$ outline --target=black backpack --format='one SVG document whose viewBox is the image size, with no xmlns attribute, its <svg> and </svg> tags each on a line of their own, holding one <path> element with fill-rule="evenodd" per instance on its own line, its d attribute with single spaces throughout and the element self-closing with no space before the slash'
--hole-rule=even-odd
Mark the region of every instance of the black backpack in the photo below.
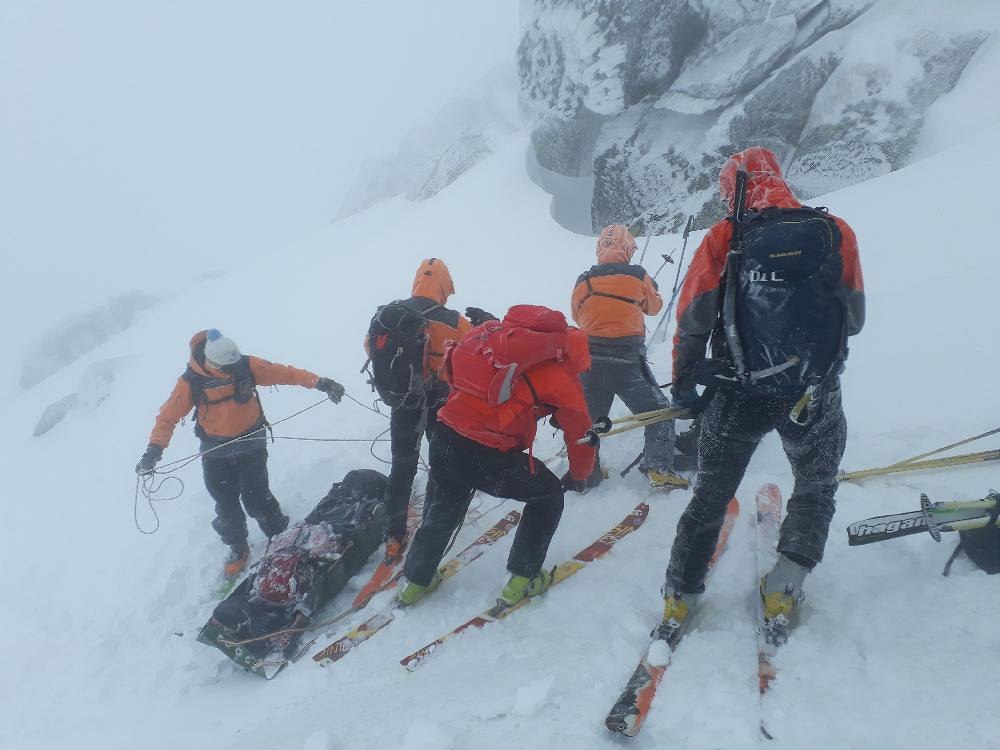
<svg viewBox="0 0 1000 750">
<path fill-rule="evenodd" d="M 823 209 L 807 207 L 784 209 L 770 207 L 760 211 L 748 212 L 740 225 L 733 229 L 739 233 L 740 252 L 735 294 L 734 321 L 744 367 L 740 381 L 752 391 L 765 396 L 796 397 L 839 373 L 847 353 L 847 334 L 846 307 L 841 286 L 843 263 L 840 252 L 841 234 L 836 224 Z"/>
<path fill-rule="evenodd" d="M 371 368 L 370 382 L 382 401 L 391 408 L 421 408 L 426 400 L 426 357 L 428 321 L 424 314 L 433 308 L 420 312 L 398 300 L 379 307 L 371 320 L 367 336 L 367 346 Z"/>
</svg>

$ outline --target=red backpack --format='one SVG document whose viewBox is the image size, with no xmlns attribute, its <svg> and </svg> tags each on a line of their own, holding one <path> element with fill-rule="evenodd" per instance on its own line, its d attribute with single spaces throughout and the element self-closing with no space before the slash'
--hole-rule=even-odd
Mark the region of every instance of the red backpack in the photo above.
<svg viewBox="0 0 1000 750">
<path fill-rule="evenodd" d="M 503 321 L 489 321 L 475 329 L 458 342 L 451 342 L 446 349 L 441 373 L 452 388 L 472 395 L 495 407 L 506 403 L 511 397 L 515 380 L 534 366 L 550 360 L 563 361 L 568 355 L 569 331 L 565 317 L 562 313 L 542 306 L 518 305 L 510 308 Z"/>
</svg>

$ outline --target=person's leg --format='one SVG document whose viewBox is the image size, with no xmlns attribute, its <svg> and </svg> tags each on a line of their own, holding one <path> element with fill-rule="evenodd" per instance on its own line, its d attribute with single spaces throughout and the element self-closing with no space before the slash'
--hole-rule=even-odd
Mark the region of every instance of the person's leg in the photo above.
<svg viewBox="0 0 1000 750">
<path fill-rule="evenodd" d="M 404 566 L 404 574 L 409 581 L 420 586 L 429 586 L 444 554 L 452 535 L 465 514 L 474 493 L 474 488 L 466 482 L 456 468 L 468 459 L 453 440 L 454 433 L 450 429 L 438 428 L 430 442 L 430 471 L 434 489 L 425 499 L 424 517 L 407 554 Z"/>
<path fill-rule="evenodd" d="M 510 573 L 532 579 L 542 570 L 550 542 L 558 526 L 564 506 L 564 495 L 560 479 L 540 461 L 532 461 L 527 454 L 520 452 L 503 452 L 484 447 L 480 456 L 478 477 L 474 483 L 475 488 L 496 497 L 514 499 L 526 504 L 509 554 L 507 568 Z"/>
<path fill-rule="evenodd" d="M 675 593 L 697 594 L 702 592 L 709 561 L 715 549 L 727 505 L 742 480 L 751 457 L 764 434 L 768 431 L 767 415 L 752 396 L 732 390 L 720 389 L 702 416 L 702 436 L 699 444 L 698 469 L 693 497 L 679 520 L 667 572 L 664 592 L 668 595 Z"/>
<path fill-rule="evenodd" d="M 607 387 L 607 371 L 610 366 L 598 360 L 592 362 L 591 369 L 580 374 L 589 414 L 594 421 L 608 416 L 615 396 L 614 391 Z M 601 477 L 600 449 L 598 444 L 595 460 L 593 478 Z"/>
<path fill-rule="evenodd" d="M 238 454 L 236 460 L 238 471 L 240 492 L 244 506 L 248 514 L 256 520 L 261 530 L 266 536 L 271 537 L 284 531 L 288 527 L 289 517 L 282 513 L 278 502 L 270 490 L 267 463 L 268 454 L 266 448 L 243 454 Z"/>
<path fill-rule="evenodd" d="M 778 551 L 800 565 L 810 568 L 821 561 L 835 507 L 835 494 L 838 486 L 837 475 L 846 444 L 847 425 L 842 407 L 840 389 L 838 384 L 821 394 L 810 408 L 816 410 L 806 426 L 797 426 L 784 416 L 777 424 L 785 452 L 791 464 L 795 480 L 792 494 L 787 503 L 786 516 L 781 528 Z"/>
<path fill-rule="evenodd" d="M 203 457 L 203 472 L 206 488 L 215 502 L 216 517 L 212 522 L 212 526 L 224 544 L 234 547 L 246 548 L 248 532 L 244 513 L 240 505 L 240 491 L 237 466 L 234 457 L 221 458 Z"/>
<path fill-rule="evenodd" d="M 644 358 L 639 356 L 633 364 L 617 367 L 613 383 L 614 391 L 633 414 L 646 412 L 669 407 L 669 401 L 657 384 Z M 673 420 L 668 420 L 644 427 L 644 454 L 639 466 L 640 470 L 672 471 L 674 466 L 674 443 L 675 437 Z"/>
<path fill-rule="evenodd" d="M 392 462 L 384 499 L 386 510 L 385 537 L 403 541 L 406 537 L 406 527 L 407 515 L 414 479 L 417 471 L 420 443 L 422 437 L 421 424 L 423 409 L 412 409 L 396 408 L 391 411 L 390 432 Z"/>
</svg>

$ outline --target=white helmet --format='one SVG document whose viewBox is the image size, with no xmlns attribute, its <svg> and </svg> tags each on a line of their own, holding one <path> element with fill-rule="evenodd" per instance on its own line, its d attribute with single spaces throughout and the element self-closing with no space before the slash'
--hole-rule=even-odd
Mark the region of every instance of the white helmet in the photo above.
<svg viewBox="0 0 1000 750">
<path fill-rule="evenodd" d="M 219 369 L 236 363 L 241 359 L 242 355 L 236 343 L 231 339 L 222 335 L 217 329 L 208 329 L 207 338 L 204 351 L 207 362 Z"/>
</svg>

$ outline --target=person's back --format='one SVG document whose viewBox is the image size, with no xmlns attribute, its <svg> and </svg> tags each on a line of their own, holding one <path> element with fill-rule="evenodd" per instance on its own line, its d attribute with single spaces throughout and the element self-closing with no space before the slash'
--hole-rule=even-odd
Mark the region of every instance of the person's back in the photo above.
<svg viewBox="0 0 1000 750">
<path fill-rule="evenodd" d="M 821 560 L 835 506 L 838 470 L 846 441 L 846 422 L 841 403 L 839 372 L 847 355 L 846 338 L 859 332 L 864 322 L 864 296 L 856 239 L 847 223 L 822 211 L 804 208 L 784 182 L 776 156 L 765 148 L 753 147 L 730 157 L 720 172 L 720 192 L 732 215 L 710 228 L 694 256 L 678 305 L 673 374 L 674 404 L 693 407 L 699 402 L 695 377 L 707 377 L 715 390 L 702 418 L 695 493 L 679 522 L 666 575 L 664 622 L 669 631 L 682 626 L 703 587 L 727 503 L 734 494 L 761 439 L 770 431 L 777 431 L 796 480 L 778 542 L 778 561 L 761 582 L 762 611 L 772 632 L 785 629 L 800 598 L 805 577 Z M 703 362 L 710 335 L 716 360 Z M 739 173 L 745 175 L 746 195 L 738 195 Z M 734 230 L 741 241 L 730 255 Z"/>
<path fill-rule="evenodd" d="M 642 413 L 668 408 L 669 401 L 657 384 L 646 359 L 644 316 L 658 314 L 664 305 L 656 284 L 642 266 L 631 264 L 636 248 L 635 240 L 624 225 L 609 225 L 603 229 L 597 241 L 596 255 L 598 263 L 579 277 L 574 288 L 571 301 L 573 318 L 588 336 L 592 365 L 582 376 L 588 410 L 596 418 L 607 417 L 616 396 L 622 400 L 632 413 Z M 674 422 L 666 419 L 644 429 L 644 450 L 638 466 L 655 488 L 667 490 L 687 486 L 686 480 L 674 472 Z M 584 490 L 600 482 L 603 472 L 598 462 L 593 475 L 575 489 Z"/>
<path fill-rule="evenodd" d="M 550 540 L 558 525 L 565 502 L 562 481 L 542 462 L 534 460 L 530 453 L 538 419 L 552 414 L 564 432 L 572 477 L 583 481 L 592 471 L 595 449 L 578 443 L 591 424 L 577 374 L 589 364 L 586 337 L 580 330 L 568 328 L 562 313 L 542 307 L 522 305 L 511 308 L 502 321 L 487 321 L 448 349 L 442 372 L 453 389 L 439 415 L 440 423 L 431 438 L 430 465 L 434 492 L 429 494 L 424 518 L 407 556 L 404 571 L 407 580 L 400 590 L 399 601 L 406 606 L 416 603 L 436 587 L 441 578 L 436 572 L 447 544 L 466 511 L 475 491 L 524 502 L 526 506 L 507 563 L 510 578 L 500 594 L 508 605 L 545 591 L 552 577 L 543 565 Z"/>
</svg>

